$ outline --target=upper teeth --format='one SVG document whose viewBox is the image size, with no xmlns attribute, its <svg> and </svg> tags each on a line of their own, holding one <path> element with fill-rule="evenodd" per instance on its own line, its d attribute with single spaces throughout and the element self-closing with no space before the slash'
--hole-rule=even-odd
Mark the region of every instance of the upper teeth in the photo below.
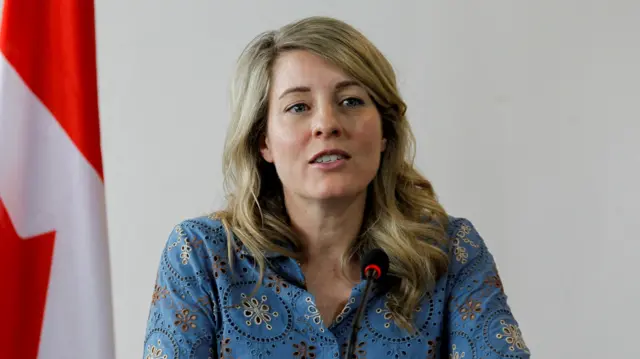
<svg viewBox="0 0 640 359">
<path fill-rule="evenodd" d="M 315 162 L 318 163 L 332 162 L 338 160 L 338 159 L 342 159 L 345 158 L 341 155 L 325 155 L 316 159 Z"/>
</svg>

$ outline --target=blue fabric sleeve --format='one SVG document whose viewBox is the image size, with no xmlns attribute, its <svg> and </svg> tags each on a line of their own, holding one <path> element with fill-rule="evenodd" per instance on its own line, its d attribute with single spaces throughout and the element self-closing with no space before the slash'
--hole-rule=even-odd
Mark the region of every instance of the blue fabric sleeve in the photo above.
<svg viewBox="0 0 640 359">
<path fill-rule="evenodd" d="M 453 222 L 453 232 L 451 254 L 449 310 L 447 347 L 443 348 L 443 352 L 448 354 L 450 358 L 530 358 L 530 352 L 525 342 L 518 324 L 511 312 L 503 286 L 493 257 L 482 238 L 471 223 L 465 219 L 458 219 Z"/>
<path fill-rule="evenodd" d="M 216 320 L 215 301 L 213 297 L 211 272 L 206 268 L 210 268 L 208 253 L 203 242 L 192 232 L 187 224 L 183 223 L 175 227 L 170 236 L 162 253 L 154 290 L 152 295 L 144 345 L 143 359 L 213 358 L 217 356 L 215 336 Z"/>
</svg>

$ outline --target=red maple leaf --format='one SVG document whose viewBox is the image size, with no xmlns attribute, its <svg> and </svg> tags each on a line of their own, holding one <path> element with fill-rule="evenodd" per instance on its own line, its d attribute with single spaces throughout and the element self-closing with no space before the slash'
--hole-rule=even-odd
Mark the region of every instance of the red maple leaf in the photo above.
<svg viewBox="0 0 640 359">
<path fill-rule="evenodd" d="M 3 312 L 0 327 L 0 346 L 3 352 L 1 357 L 12 358 L 36 359 L 39 344 L 51 267 L 55 237 L 55 230 L 29 238 L 21 238 L 17 233 L 2 200 L 0 198 L 0 269 L 2 292 L 0 296 L 0 307 Z"/>
</svg>

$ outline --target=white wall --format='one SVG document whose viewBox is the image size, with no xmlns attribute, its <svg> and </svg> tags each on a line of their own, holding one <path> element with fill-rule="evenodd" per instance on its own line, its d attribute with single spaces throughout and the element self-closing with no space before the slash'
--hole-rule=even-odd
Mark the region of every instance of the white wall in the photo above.
<svg viewBox="0 0 640 359">
<path fill-rule="evenodd" d="M 635 353 L 640 313 L 640 290 L 637 278 L 640 244 L 637 227 L 640 210 L 640 45 L 640 2 L 631 0 L 587 1 L 348 1 L 187 1 L 97 0 L 97 27 L 100 95 L 114 293 L 118 359 L 141 357 L 144 331 L 159 255 L 169 232 L 177 221 L 215 209 L 221 201 L 221 152 L 224 130 L 228 122 L 227 89 L 233 63 L 246 43 L 257 33 L 308 15 L 321 14 L 341 17 L 364 31 L 389 57 L 397 68 L 401 89 L 409 105 L 409 115 L 419 141 L 418 163 L 434 183 L 446 207 L 455 215 L 471 218 L 484 236 L 498 262 L 513 309 L 535 358 L 623 358 Z"/>
</svg>

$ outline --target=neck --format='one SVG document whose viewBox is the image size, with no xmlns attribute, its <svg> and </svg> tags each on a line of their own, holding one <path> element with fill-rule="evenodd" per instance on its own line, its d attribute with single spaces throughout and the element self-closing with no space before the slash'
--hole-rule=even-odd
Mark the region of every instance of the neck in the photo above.
<svg viewBox="0 0 640 359">
<path fill-rule="evenodd" d="M 313 262 L 318 259 L 322 259 L 326 263 L 338 264 L 343 255 L 349 248 L 358 235 L 363 219 L 366 200 L 366 191 L 353 197 L 322 201 L 311 201 L 294 196 L 285 196 L 285 203 L 293 228 L 301 237 L 304 258 L 308 262 Z"/>
</svg>

